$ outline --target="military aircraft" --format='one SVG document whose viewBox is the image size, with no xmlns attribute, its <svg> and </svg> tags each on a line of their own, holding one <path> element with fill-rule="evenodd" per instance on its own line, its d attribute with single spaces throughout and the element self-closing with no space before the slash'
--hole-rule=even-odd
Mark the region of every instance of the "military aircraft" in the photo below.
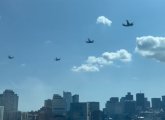
<svg viewBox="0 0 165 120">
<path fill-rule="evenodd" d="M 128 22 L 130 21 L 126 20 L 126 24 L 123 23 L 122 25 L 125 27 L 129 27 L 134 25 L 134 23 L 132 22 Z"/>
<path fill-rule="evenodd" d="M 94 40 L 91 40 L 89 37 L 87 41 L 85 42 L 87 43 L 94 43 Z"/>
<path fill-rule="evenodd" d="M 57 58 L 56 56 L 55 61 L 60 61 L 61 59 L 62 58 Z"/>
<path fill-rule="evenodd" d="M 9 59 L 14 59 L 14 56 L 9 55 L 8 58 Z"/>
</svg>

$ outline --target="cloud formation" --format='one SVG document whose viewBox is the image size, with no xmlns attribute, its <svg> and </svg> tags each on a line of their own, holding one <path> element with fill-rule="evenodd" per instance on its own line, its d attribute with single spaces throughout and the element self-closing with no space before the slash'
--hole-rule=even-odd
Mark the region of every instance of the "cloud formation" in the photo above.
<svg viewBox="0 0 165 120">
<path fill-rule="evenodd" d="M 142 56 L 148 58 L 154 59 L 158 61 L 165 62 L 165 37 L 161 37 L 147 36 L 143 36 L 141 37 L 137 37 L 136 40 L 136 46 L 135 51 L 141 55 Z"/>
<path fill-rule="evenodd" d="M 103 24 L 109 26 L 111 26 L 112 23 L 113 22 L 104 16 L 99 16 L 97 19 L 96 23 L 99 24 Z"/>
<path fill-rule="evenodd" d="M 99 71 L 99 68 L 97 66 L 90 64 L 81 64 L 83 65 L 76 67 L 78 66 L 74 66 L 72 69 L 72 71 L 77 72 L 95 72 Z"/>
<path fill-rule="evenodd" d="M 85 64 L 83 64 L 77 67 L 78 66 L 74 66 L 72 69 L 72 71 L 77 72 L 97 72 L 101 70 L 99 69 L 105 66 L 110 65 L 111 65 L 116 61 L 126 62 L 130 62 L 132 60 L 132 56 L 129 52 L 124 49 L 120 49 L 122 50 L 119 50 L 115 52 L 104 52 L 100 57 L 90 56 L 89 56 L 85 62 Z"/>
<path fill-rule="evenodd" d="M 110 61 L 119 60 L 123 62 L 130 62 L 132 59 L 132 55 L 124 49 L 122 49 L 116 52 L 106 52 L 102 54 L 102 56 Z"/>
</svg>

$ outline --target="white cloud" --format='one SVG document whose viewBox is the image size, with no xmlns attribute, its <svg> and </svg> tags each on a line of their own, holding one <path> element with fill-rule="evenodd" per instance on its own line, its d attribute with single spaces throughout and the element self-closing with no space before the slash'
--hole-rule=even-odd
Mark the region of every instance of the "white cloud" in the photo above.
<svg viewBox="0 0 165 120">
<path fill-rule="evenodd" d="M 113 22 L 104 16 L 99 16 L 97 19 L 96 23 L 99 24 L 103 24 L 109 26 L 111 26 L 112 23 Z"/>
<path fill-rule="evenodd" d="M 102 54 L 103 57 L 111 61 L 118 60 L 122 61 L 123 62 L 130 62 L 132 60 L 132 56 L 129 52 L 124 49 L 122 49 L 116 52 L 106 52 Z"/>
<path fill-rule="evenodd" d="M 82 65 L 78 67 L 74 66 L 72 69 L 72 71 L 77 72 L 95 72 L 99 71 L 99 70 L 98 66 L 93 65 L 89 64 L 82 64 Z"/>
<path fill-rule="evenodd" d="M 136 45 L 137 43 L 135 50 L 138 53 L 144 57 L 145 57 L 157 60 L 158 61 L 165 62 L 165 37 L 161 37 L 147 36 L 143 36 L 141 37 L 137 37 L 136 40 Z"/>
<path fill-rule="evenodd" d="M 100 71 L 100 68 L 108 65 L 112 65 L 114 62 L 118 60 L 122 62 L 130 62 L 132 59 L 132 55 L 124 49 L 122 49 L 116 52 L 105 52 L 99 57 L 91 56 L 90 55 L 86 61 L 86 63 L 81 65 L 82 66 L 74 66 L 72 69 L 72 71 L 77 72 L 96 72 Z"/>
<path fill-rule="evenodd" d="M 89 56 L 86 62 L 89 64 L 93 64 L 102 65 L 109 65 L 113 63 L 113 61 L 109 61 L 106 59 L 102 57 Z"/>
</svg>

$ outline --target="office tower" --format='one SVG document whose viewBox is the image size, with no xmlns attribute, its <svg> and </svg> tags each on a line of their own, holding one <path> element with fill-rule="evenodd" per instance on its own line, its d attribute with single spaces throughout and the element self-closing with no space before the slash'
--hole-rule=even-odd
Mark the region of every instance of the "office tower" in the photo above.
<svg viewBox="0 0 165 120">
<path fill-rule="evenodd" d="M 125 100 L 133 100 L 133 95 L 131 95 L 131 91 L 130 93 L 129 91 L 125 97 Z"/>
<path fill-rule="evenodd" d="M 52 108 L 52 100 L 50 99 L 48 99 L 44 101 L 44 107 L 48 108 Z"/>
<path fill-rule="evenodd" d="M 4 106 L 0 106 L 0 120 L 3 120 L 4 112 Z"/>
<path fill-rule="evenodd" d="M 144 110 L 145 104 L 144 93 L 137 93 L 136 96 L 136 103 L 137 109 L 138 111 L 141 110 L 139 111 Z"/>
<path fill-rule="evenodd" d="M 89 119 L 91 120 L 95 120 L 94 117 L 95 119 L 97 115 L 95 114 L 100 112 L 97 112 L 101 109 L 100 108 L 99 102 L 88 102 L 88 111 Z"/>
<path fill-rule="evenodd" d="M 66 110 L 69 111 L 70 109 L 70 105 L 72 102 L 72 96 L 71 92 L 63 92 L 63 97 L 66 102 Z"/>
<path fill-rule="evenodd" d="M 162 96 L 162 101 L 165 102 L 165 96 Z"/>
<path fill-rule="evenodd" d="M 152 105 L 152 109 L 155 110 L 160 110 L 161 108 L 161 98 L 153 98 L 151 99 Z"/>
<path fill-rule="evenodd" d="M 91 112 L 100 110 L 100 107 L 99 102 L 87 102 L 88 104 L 88 110 Z"/>
<path fill-rule="evenodd" d="M 11 90 L 6 90 L 2 93 L 4 94 L 0 94 L 0 106 L 4 106 L 4 114 L 3 119 L 6 120 L 16 120 L 18 115 L 17 113 L 18 111 L 18 95 L 16 94 Z"/>
<path fill-rule="evenodd" d="M 104 120 L 104 116 L 102 111 L 98 110 L 99 111 L 94 111 L 91 113 L 91 117 L 90 120 Z"/>
<path fill-rule="evenodd" d="M 76 95 L 76 94 L 72 96 L 72 102 L 74 103 L 78 103 L 79 101 L 79 95 Z"/>
<path fill-rule="evenodd" d="M 165 96 L 162 96 L 162 108 L 165 112 Z"/>
<path fill-rule="evenodd" d="M 149 102 L 147 98 L 143 98 L 145 99 L 145 108 L 149 110 L 150 108 L 150 100 Z"/>
<path fill-rule="evenodd" d="M 0 94 L 0 106 L 4 106 L 4 111 L 7 112 L 17 112 L 18 110 L 18 95 L 16 94 L 11 90 L 6 90 L 2 93 L 4 94 Z"/>
<path fill-rule="evenodd" d="M 37 111 L 38 119 L 39 120 L 51 120 L 53 116 L 52 115 L 52 109 L 48 107 L 41 107 L 43 108 L 39 108 L 41 109 Z"/>
<path fill-rule="evenodd" d="M 121 97 L 120 100 L 121 103 L 125 103 L 123 102 L 127 99 L 125 97 Z"/>
<path fill-rule="evenodd" d="M 124 113 L 126 114 L 133 115 L 135 113 L 136 109 L 136 102 L 132 100 L 126 100 L 124 103 Z"/>
<path fill-rule="evenodd" d="M 119 102 L 119 98 L 117 97 L 111 97 L 110 100 L 111 103 Z"/>
<path fill-rule="evenodd" d="M 65 115 L 66 113 L 66 102 L 60 95 L 56 94 L 53 95 L 52 106 L 52 111 L 54 115 Z"/>
<path fill-rule="evenodd" d="M 106 102 L 106 110 L 107 114 L 106 112 L 107 116 L 109 116 L 109 117 L 123 113 L 123 107 L 122 103 L 119 102 L 119 98 L 117 97 L 111 97 L 109 101 Z"/>
<path fill-rule="evenodd" d="M 86 102 L 82 103 L 71 103 L 71 107 L 70 111 L 69 120 L 89 120 L 89 117 L 88 112 L 89 114 L 88 109 L 88 103 L 84 103 Z"/>
</svg>

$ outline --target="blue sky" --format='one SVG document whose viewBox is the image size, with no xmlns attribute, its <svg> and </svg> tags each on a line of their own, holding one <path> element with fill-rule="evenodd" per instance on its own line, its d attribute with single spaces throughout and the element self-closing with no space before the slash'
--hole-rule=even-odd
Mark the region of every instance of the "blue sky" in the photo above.
<svg viewBox="0 0 165 120">
<path fill-rule="evenodd" d="M 163 0 L 104 0 L 1 0 L 0 3 L 0 92 L 2 93 L 4 89 L 13 89 L 19 96 L 19 110 L 27 111 L 32 109 L 36 110 L 42 106 L 45 99 L 52 98 L 53 94 L 57 93 L 62 95 L 63 90 L 66 91 L 70 91 L 74 94 L 80 94 L 80 101 L 100 101 L 103 108 L 105 103 L 110 97 L 117 96 L 123 96 L 130 91 L 134 94 L 141 91 L 144 92 L 147 97 L 159 97 L 165 94 L 164 86 L 165 70 L 165 27 L 164 23 L 165 19 L 164 15 L 165 7 L 165 1 Z M 123 27 L 122 24 L 127 19 L 134 22 L 134 26 L 127 28 Z M 86 44 L 87 37 L 95 40 L 94 44 Z M 60 57 L 62 61 L 56 62 L 53 60 L 56 57 Z M 10 60 L 6 57 L 13 54 L 15 58 Z"/>
</svg>

